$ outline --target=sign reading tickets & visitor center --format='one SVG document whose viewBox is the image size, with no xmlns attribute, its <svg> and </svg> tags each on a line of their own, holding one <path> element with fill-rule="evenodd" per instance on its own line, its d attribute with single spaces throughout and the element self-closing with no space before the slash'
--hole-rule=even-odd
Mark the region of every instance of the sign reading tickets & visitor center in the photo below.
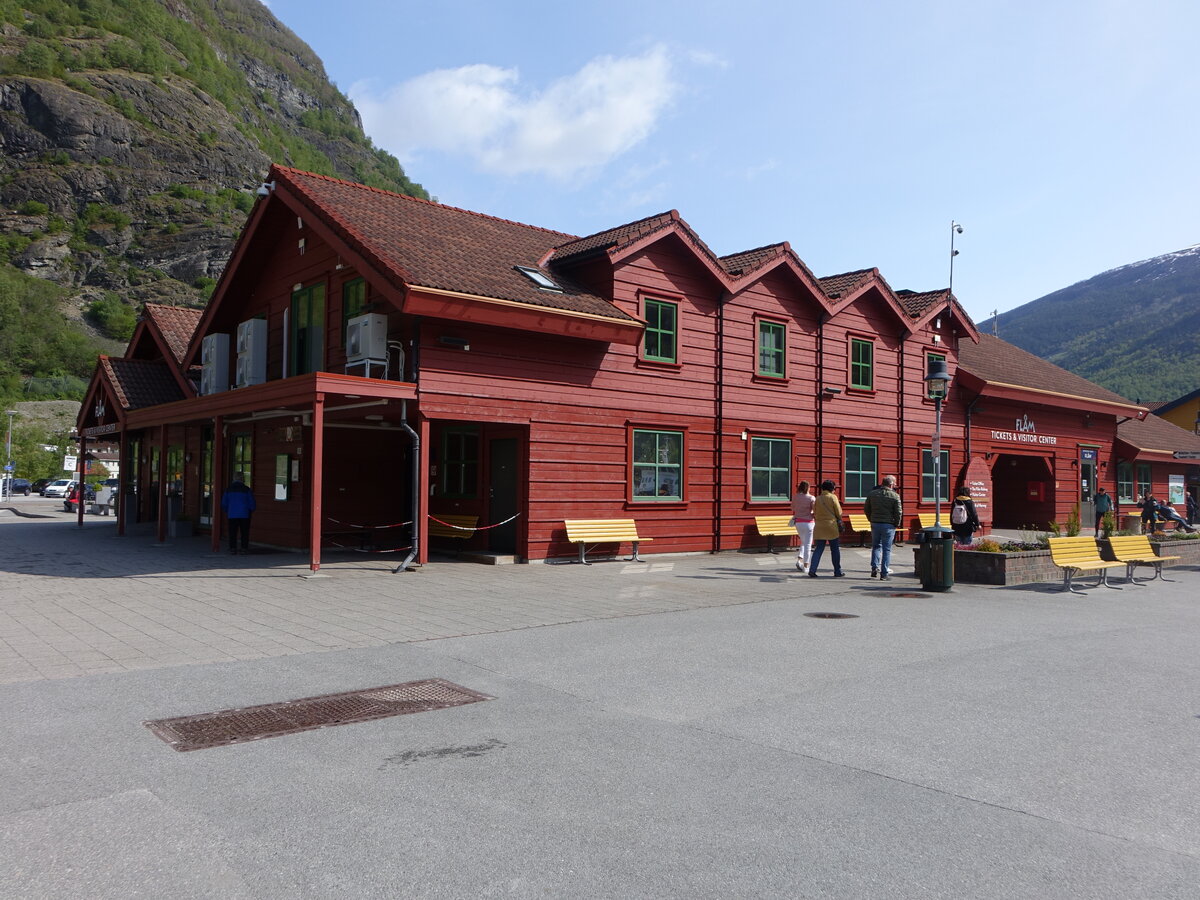
<svg viewBox="0 0 1200 900">
<path fill-rule="evenodd" d="M 992 439 L 1029 444 L 1052 445 L 1057 445 L 1057 437 L 1052 435 L 1037 434 L 1035 422 L 1024 414 L 1021 418 L 1015 419 L 1014 431 L 996 430 L 991 430 Z"/>
</svg>

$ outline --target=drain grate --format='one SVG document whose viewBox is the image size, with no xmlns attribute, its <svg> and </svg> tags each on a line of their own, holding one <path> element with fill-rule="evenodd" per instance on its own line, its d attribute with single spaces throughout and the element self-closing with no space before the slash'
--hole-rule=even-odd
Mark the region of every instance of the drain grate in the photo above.
<svg viewBox="0 0 1200 900">
<path fill-rule="evenodd" d="M 831 612 L 811 612 L 803 614 L 808 617 L 827 619 L 847 619 L 858 618 L 859 616 L 855 614 L 851 614 Z"/>
<path fill-rule="evenodd" d="M 468 689 L 441 679 L 428 679 L 394 685 L 195 715 L 148 721 L 143 723 L 155 734 L 177 751 L 187 751 L 239 743 L 315 729 L 458 706 L 495 698 Z"/>
</svg>

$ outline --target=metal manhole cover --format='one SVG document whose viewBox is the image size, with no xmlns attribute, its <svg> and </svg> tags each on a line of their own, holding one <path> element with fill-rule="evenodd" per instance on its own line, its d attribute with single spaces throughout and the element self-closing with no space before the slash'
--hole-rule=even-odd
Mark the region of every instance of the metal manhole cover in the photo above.
<svg viewBox="0 0 1200 900">
<path fill-rule="evenodd" d="M 808 617 L 827 619 L 847 619 L 858 618 L 859 616 L 855 614 L 851 614 L 831 612 L 811 612 L 803 614 Z"/>
<path fill-rule="evenodd" d="M 889 593 L 887 596 L 894 598 L 923 598 L 928 599 L 933 596 L 930 594 L 915 592 L 896 592 L 894 593 Z"/>
<path fill-rule="evenodd" d="M 227 745 L 321 728 L 463 705 L 494 698 L 440 679 L 428 679 L 420 681 L 195 715 L 147 721 L 142 723 L 177 751 L 187 751 Z"/>
</svg>

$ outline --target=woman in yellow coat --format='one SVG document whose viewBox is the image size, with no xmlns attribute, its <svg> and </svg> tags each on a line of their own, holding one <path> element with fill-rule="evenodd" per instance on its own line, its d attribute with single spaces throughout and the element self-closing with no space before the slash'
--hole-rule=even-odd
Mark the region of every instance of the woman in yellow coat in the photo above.
<svg viewBox="0 0 1200 900">
<path fill-rule="evenodd" d="M 840 536 L 842 524 L 842 512 L 840 504 L 835 494 L 836 486 L 832 480 L 826 480 L 821 483 L 821 493 L 814 505 L 815 523 L 813 535 L 814 545 L 809 573 L 809 577 L 818 577 L 817 570 L 826 545 L 830 545 L 834 577 L 845 577 L 841 567 L 840 548 Z"/>
</svg>

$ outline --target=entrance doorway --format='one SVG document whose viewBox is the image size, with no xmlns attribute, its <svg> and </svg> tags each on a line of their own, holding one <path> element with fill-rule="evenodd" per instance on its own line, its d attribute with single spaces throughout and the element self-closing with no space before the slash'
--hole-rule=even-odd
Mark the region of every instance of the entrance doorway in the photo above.
<svg viewBox="0 0 1200 900">
<path fill-rule="evenodd" d="M 1054 483 L 1048 461 L 1043 457 L 1002 454 L 997 457 L 992 469 L 994 512 L 992 528 L 1045 530 L 1055 515 L 1055 500 Z"/>
<path fill-rule="evenodd" d="M 1087 527 L 1095 523 L 1095 497 L 1098 450 L 1089 448 L 1081 448 L 1079 465 L 1080 475 L 1079 500 L 1080 506 L 1080 522 L 1082 526 Z"/>
<path fill-rule="evenodd" d="M 493 522 L 502 522 L 515 516 L 519 508 L 518 440 L 514 437 L 497 437 L 488 440 L 489 500 L 489 514 Z M 490 529 L 488 533 L 488 546 L 490 551 L 507 554 L 515 553 L 517 545 L 517 521 L 514 520 Z"/>
</svg>

